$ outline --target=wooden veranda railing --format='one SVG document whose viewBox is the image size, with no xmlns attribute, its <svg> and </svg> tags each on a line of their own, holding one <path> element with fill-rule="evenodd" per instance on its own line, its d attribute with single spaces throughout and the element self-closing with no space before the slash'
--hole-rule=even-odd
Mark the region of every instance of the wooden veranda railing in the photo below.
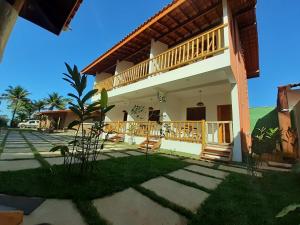
<svg viewBox="0 0 300 225">
<path fill-rule="evenodd" d="M 211 144 L 215 144 L 228 145 L 233 142 L 233 138 L 232 121 L 208 121 L 202 120 L 200 121 L 164 121 L 160 123 L 155 122 L 151 121 L 130 121 L 126 122 L 120 121 L 112 122 L 108 122 L 105 128 L 105 132 L 109 131 L 113 133 L 125 134 L 129 135 L 146 137 L 149 131 L 149 137 L 163 137 L 167 140 L 172 140 L 188 142 L 195 143 L 202 143 L 202 145 Z"/>
<path fill-rule="evenodd" d="M 202 143 L 202 127 L 205 122 L 204 120 L 202 121 L 167 121 L 163 123 L 165 138 L 168 140 L 176 140 L 189 142 L 198 143 Z"/>
<path fill-rule="evenodd" d="M 206 142 L 210 144 L 221 144 L 225 145 L 230 144 L 233 142 L 233 138 L 232 121 L 207 121 L 206 124 Z"/>
<path fill-rule="evenodd" d="M 219 53 L 224 50 L 227 46 L 224 45 L 224 28 L 228 24 L 223 24 L 206 32 L 196 36 L 191 39 L 172 48 L 162 53 L 151 59 L 142 62 L 118 74 L 103 80 L 94 86 L 96 89 L 100 90 L 104 89 L 109 90 L 130 84 L 154 75 L 174 69 L 188 64 L 196 61 L 205 59 Z"/>
</svg>

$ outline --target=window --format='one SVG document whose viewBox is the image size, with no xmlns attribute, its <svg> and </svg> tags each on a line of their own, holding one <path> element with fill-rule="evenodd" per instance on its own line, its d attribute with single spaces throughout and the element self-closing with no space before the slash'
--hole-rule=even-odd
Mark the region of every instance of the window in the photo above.
<svg viewBox="0 0 300 225">
<path fill-rule="evenodd" d="M 186 117 L 187 120 L 189 121 L 206 120 L 206 108 L 204 107 L 190 107 L 192 108 L 187 108 Z"/>
<path fill-rule="evenodd" d="M 160 119 L 160 110 L 149 110 L 149 114 L 148 117 L 149 115 L 149 120 L 152 121 L 159 121 Z"/>
<path fill-rule="evenodd" d="M 34 121 L 29 121 L 29 124 L 34 124 L 36 122 Z"/>
</svg>

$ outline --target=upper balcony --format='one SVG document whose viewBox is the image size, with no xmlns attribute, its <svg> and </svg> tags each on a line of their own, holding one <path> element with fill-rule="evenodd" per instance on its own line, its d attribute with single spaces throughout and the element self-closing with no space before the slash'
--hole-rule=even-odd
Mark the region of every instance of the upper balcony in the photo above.
<svg viewBox="0 0 300 225">
<path fill-rule="evenodd" d="M 173 0 L 172 2 L 145 22 L 83 69 L 82 73 L 96 76 L 94 88 L 101 90 L 103 88 L 107 89 L 111 98 L 123 95 L 126 99 L 128 94 L 143 90 L 144 94 L 149 95 L 150 89 L 159 89 L 167 91 L 172 87 L 188 88 L 182 80 L 189 80 L 189 85 L 202 85 L 206 82 L 216 82 L 233 77 L 234 72 L 234 80 L 240 70 L 235 70 L 238 64 L 245 68 L 248 78 L 257 76 L 259 72 L 258 59 L 258 43 L 255 12 L 256 0 L 238 0 L 234 1 L 222 0 Z"/>
<path fill-rule="evenodd" d="M 102 80 L 98 83 L 95 83 L 94 88 L 100 90 L 104 88 L 107 90 L 110 90 L 124 86 L 140 81 L 140 80 L 159 75 L 162 76 L 165 72 L 173 70 L 195 62 L 209 58 L 222 53 L 228 46 L 225 45 L 224 36 L 224 28 L 227 27 L 227 24 L 222 24 L 208 31 L 194 37 L 154 57 L 137 64 L 115 75 Z"/>
</svg>

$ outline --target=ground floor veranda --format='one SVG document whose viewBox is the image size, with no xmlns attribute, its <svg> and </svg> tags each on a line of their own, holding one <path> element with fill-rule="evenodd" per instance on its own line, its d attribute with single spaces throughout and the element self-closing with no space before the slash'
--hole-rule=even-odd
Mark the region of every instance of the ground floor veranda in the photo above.
<svg viewBox="0 0 300 225">
<path fill-rule="evenodd" d="M 106 131 L 112 132 L 111 136 L 119 134 L 124 135 L 124 142 L 139 144 L 143 142 L 147 137 L 160 140 L 160 148 L 165 149 L 199 155 L 207 145 L 226 145 L 232 148 L 235 161 L 240 161 L 241 147 L 239 133 L 239 120 L 236 116 L 238 110 L 236 100 L 233 93 L 234 91 L 232 84 L 225 82 L 216 82 L 214 84 L 166 92 L 157 89 L 157 95 L 139 96 L 139 94 L 122 99 L 120 98 L 111 102 L 111 104 L 116 104 L 115 108 L 107 114 L 106 120 L 107 124 Z"/>
</svg>

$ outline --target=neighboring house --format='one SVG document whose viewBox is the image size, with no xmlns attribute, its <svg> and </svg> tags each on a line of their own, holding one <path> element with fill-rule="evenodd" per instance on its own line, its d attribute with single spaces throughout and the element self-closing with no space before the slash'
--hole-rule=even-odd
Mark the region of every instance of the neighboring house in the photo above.
<svg viewBox="0 0 300 225">
<path fill-rule="evenodd" d="M 67 128 L 68 126 L 72 121 L 77 119 L 77 116 L 70 110 L 51 110 L 47 111 L 43 111 L 36 114 L 41 120 L 41 128 L 45 128 L 48 129 L 51 127 L 56 130 L 62 130 Z"/>
<path fill-rule="evenodd" d="M 47 129 L 51 128 L 55 130 L 67 130 L 70 123 L 75 120 L 78 120 L 78 116 L 72 111 L 68 109 L 63 109 L 65 110 L 54 110 L 44 111 L 36 113 L 36 115 L 41 121 L 41 128 Z M 92 119 L 85 121 L 85 124 L 91 124 L 94 122 L 93 119 Z M 97 120 L 97 116 L 99 116 L 99 113 L 95 112 L 97 113 L 93 113 L 93 116 L 95 116 L 95 120 Z"/>
<path fill-rule="evenodd" d="M 247 152 L 251 143 L 247 79 L 259 77 L 258 43 L 256 19 L 256 0 L 175 0 L 167 6 L 82 70 L 83 74 L 90 74 L 95 76 L 95 83 L 94 88 L 100 90 L 104 88 L 108 90 L 110 104 L 116 104 L 115 108 L 107 114 L 106 120 L 120 133 L 126 133 L 124 140 L 128 140 L 128 127 L 133 124 L 136 128 L 134 141 L 138 144 L 145 140 L 146 133 L 148 129 L 152 138 L 160 137 L 161 129 L 166 133 L 161 140 L 161 148 L 201 155 L 204 159 L 212 159 L 242 161 L 242 149 Z M 142 117 L 137 118 L 131 110 L 135 105 L 144 106 L 146 111 Z M 148 119 L 162 121 L 162 127 L 154 121 L 147 123 Z M 92 101 L 100 99 L 98 94 Z"/>
<path fill-rule="evenodd" d="M 283 143 L 282 141 L 283 152 L 288 155 L 294 157 L 300 157 L 300 142 L 299 144 L 300 136 L 300 83 L 298 84 L 291 84 L 283 86 L 278 87 L 277 104 L 279 126 L 283 133 Z"/>
</svg>

